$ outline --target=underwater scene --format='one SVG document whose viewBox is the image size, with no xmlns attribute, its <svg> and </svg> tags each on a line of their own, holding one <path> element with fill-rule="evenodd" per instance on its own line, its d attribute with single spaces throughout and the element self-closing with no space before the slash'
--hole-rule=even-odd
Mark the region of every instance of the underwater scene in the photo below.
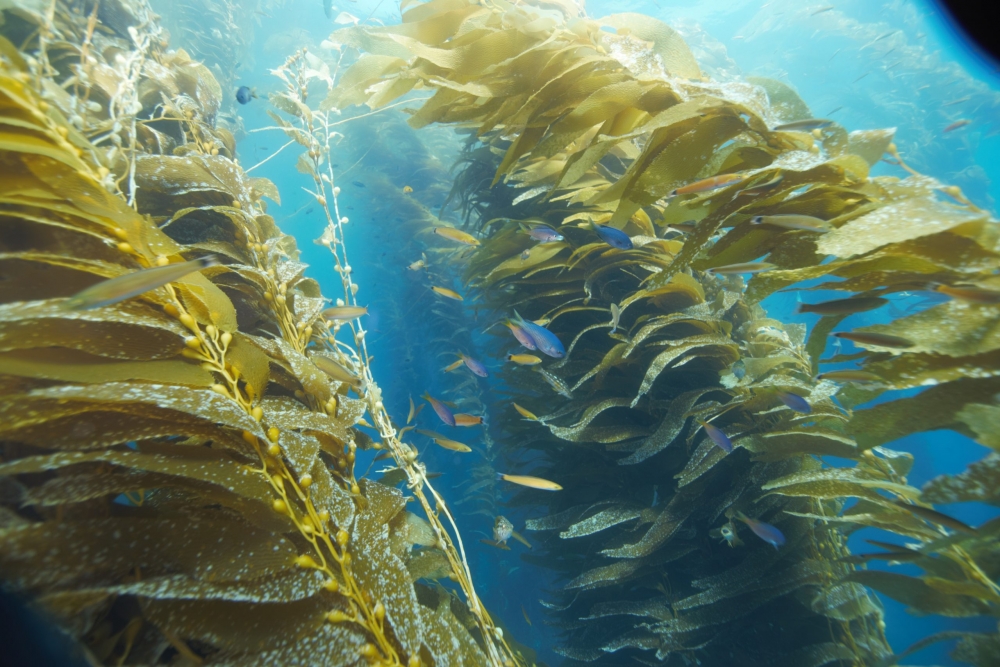
<svg viewBox="0 0 1000 667">
<path fill-rule="evenodd" d="M 947 667 L 1000 665 L 1000 68 L 961 35 L 932 0 L 659 0 L 0 0 L 0 616 L 2 665 L 455 666 Z"/>
</svg>

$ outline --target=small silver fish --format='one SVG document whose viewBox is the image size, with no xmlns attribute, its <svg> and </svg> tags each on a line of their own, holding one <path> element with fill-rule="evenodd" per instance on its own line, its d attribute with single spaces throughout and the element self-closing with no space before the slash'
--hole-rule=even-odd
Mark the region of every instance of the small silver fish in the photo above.
<svg viewBox="0 0 1000 667">
<path fill-rule="evenodd" d="M 555 392 L 567 398 L 573 398 L 570 389 L 562 379 L 547 371 L 541 368 L 536 368 L 535 370 L 540 373 L 545 380 L 552 388 Z"/>
<path fill-rule="evenodd" d="M 336 361 L 327 356 L 320 354 L 316 354 L 311 357 L 314 365 L 333 379 L 354 386 L 359 386 L 362 380 L 354 373 Z"/>
<path fill-rule="evenodd" d="M 731 547 L 741 546 L 743 543 L 736 534 L 735 529 L 731 521 L 729 521 L 720 527 L 709 532 L 709 536 L 725 542 Z"/>
<path fill-rule="evenodd" d="M 614 303 L 610 305 L 610 310 L 612 317 L 611 326 L 612 324 L 612 329 L 610 333 L 615 333 L 619 324 L 621 310 L 618 305 Z"/>
<path fill-rule="evenodd" d="M 774 131 L 800 131 L 807 132 L 816 129 L 823 129 L 833 124 L 834 121 L 826 119 L 806 119 L 802 120 L 781 124 L 774 127 Z"/>
<path fill-rule="evenodd" d="M 493 528 L 493 537 L 495 542 L 505 544 L 509 538 L 510 539 L 513 534 L 513 525 L 509 520 L 502 516 L 497 516 Z"/>
<path fill-rule="evenodd" d="M 196 260 L 139 270 L 100 282 L 85 289 L 71 297 L 65 302 L 65 306 L 72 310 L 86 310 L 111 305 L 139 295 L 180 279 L 189 274 L 220 263 L 216 257 L 211 255 Z"/>
</svg>

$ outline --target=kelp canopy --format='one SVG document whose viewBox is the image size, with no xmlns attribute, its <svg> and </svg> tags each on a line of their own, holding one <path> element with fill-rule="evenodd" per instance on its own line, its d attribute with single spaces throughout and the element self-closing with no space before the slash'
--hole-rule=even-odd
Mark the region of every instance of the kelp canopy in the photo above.
<svg viewBox="0 0 1000 667">
<path fill-rule="evenodd" d="M 1000 616 L 1000 520 L 971 528 L 932 511 L 930 503 L 968 501 L 1000 504 L 996 395 L 1000 389 L 997 225 L 958 190 L 911 171 L 905 178 L 870 175 L 887 151 L 902 170 L 891 130 L 851 131 L 834 123 L 801 131 L 771 128 L 811 117 L 808 107 L 788 86 L 769 79 L 707 80 L 676 31 L 648 17 L 625 13 L 591 20 L 572 2 L 403 1 L 400 26 L 340 29 L 329 41 L 361 53 L 322 106 L 339 110 L 358 103 L 379 109 L 412 90 L 433 90 L 433 97 L 411 111 L 411 126 L 446 123 L 474 129 L 452 196 L 484 239 L 468 263 L 467 280 L 496 311 L 541 320 L 568 345 L 565 357 L 543 367 L 570 386 L 572 398 L 556 397 L 542 374 L 515 369 L 504 376 L 519 402 L 531 401 L 542 423 L 521 420 L 511 407 L 503 417 L 510 451 L 536 450 L 527 473 L 560 482 L 561 494 L 522 493 L 517 503 L 546 506 L 548 515 L 530 522 L 548 553 L 537 561 L 560 572 L 565 586 L 549 604 L 564 634 L 562 654 L 575 660 L 613 664 L 632 658 L 647 664 L 890 665 L 898 659 L 884 641 L 881 610 L 865 585 L 904 603 L 915 613 L 955 616 Z M 857 350 L 821 360 L 827 336 L 847 315 L 824 315 L 811 332 L 767 318 L 758 301 L 782 289 L 836 290 L 870 299 L 938 287 L 950 296 L 917 313 L 858 330 Z M 921 490 L 906 484 L 913 457 L 885 447 L 903 435 L 952 428 L 995 450 L 963 474 L 937 478 Z M 708 533 L 733 522 L 735 511 L 774 524 L 788 539 L 776 550 L 741 527 L 739 548 L 715 544 Z M 946 633 L 926 641 L 960 638 L 954 657 L 984 667 L 1000 661 L 1000 634 Z M 862 527 L 882 528 L 902 538 L 874 553 L 850 555 L 845 546 L 847 534 Z M 819 231 L 754 222 L 755 216 L 806 215 L 826 223 Z M 609 225 L 631 236 L 631 249 L 612 249 L 595 235 L 594 225 Z M 555 228 L 565 240 L 535 245 L 519 228 L 543 223 Z M 723 267 L 763 260 L 771 267 L 746 282 Z M 815 378 L 823 366 L 852 370 L 860 385 Z M 736 448 L 729 455 L 713 443 L 698 419 L 723 430 Z M 916 565 L 920 577 L 865 567 L 872 560 Z M 670 196 L 677 188 L 725 174 L 721 187 Z M 778 392 L 803 395 L 812 407 L 809 415 L 786 408 Z M 905 395 L 858 408 L 887 391 L 915 390 Z M 619 328 L 612 334 L 610 305 L 621 308 Z M 823 462 L 828 455 L 853 462 L 839 468 Z"/>
<path fill-rule="evenodd" d="M 0 484 L 0 571 L 6 589 L 29 597 L 76 640 L 92 664 L 382 665 L 512 664 L 515 659 L 475 595 L 466 567 L 437 515 L 448 511 L 440 501 L 432 510 L 424 472 L 395 436 L 370 371 L 360 324 L 327 321 L 322 313 L 329 302 L 298 258 L 295 240 L 278 230 L 262 198 L 279 199 L 269 180 L 249 177 L 236 160 L 233 136 L 215 123 L 221 104 L 220 87 L 208 68 L 169 48 L 146 2 L 54 2 L 45 9 L 3 3 L 0 24 L 0 336 Z M 324 235 L 343 285 L 342 303 L 357 305 L 332 183 L 318 174 L 328 164 L 331 134 L 311 123 L 288 132 L 304 144 L 328 225 Z M 219 263 L 132 298 L 93 309 L 72 309 L 67 297 L 107 279 L 214 254 Z M 384 446 L 395 457 L 427 519 L 408 511 L 401 491 L 355 476 L 357 449 Z M 363 432 L 366 412 L 384 439 L 379 444 Z M 456 580 L 469 602 L 435 582 L 446 577 Z"/>
</svg>

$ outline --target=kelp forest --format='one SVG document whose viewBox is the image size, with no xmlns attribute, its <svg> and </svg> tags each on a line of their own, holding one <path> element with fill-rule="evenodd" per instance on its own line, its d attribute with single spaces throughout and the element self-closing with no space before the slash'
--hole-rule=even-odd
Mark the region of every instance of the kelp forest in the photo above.
<svg viewBox="0 0 1000 667">
<path fill-rule="evenodd" d="M 321 46 L 289 49 L 260 100 L 286 150 L 297 152 L 296 181 L 323 220 L 323 265 L 302 263 L 298 239 L 267 213 L 283 194 L 236 147 L 247 131 L 232 97 L 236 62 L 250 56 L 254 11 L 279 11 L 282 1 L 187 0 L 156 14 L 146 0 L 0 0 L 0 579 L 5 590 L 69 640 L 82 665 L 533 665 L 537 647 L 497 620 L 470 565 L 473 550 L 507 548 L 504 512 L 532 517 L 512 528 L 520 564 L 549 576 L 534 623 L 548 625 L 564 665 L 893 666 L 935 641 L 953 641 L 953 659 L 977 667 L 1000 665 L 1000 518 L 969 526 L 936 505 L 1000 502 L 1000 226 L 958 188 L 910 168 L 890 129 L 849 127 L 817 118 L 796 91 L 776 79 L 714 77 L 670 25 L 636 13 L 592 18 L 574 0 L 402 0 L 398 25 L 341 21 Z M 954 430 L 991 450 L 985 458 L 918 488 L 907 482 L 915 457 L 892 447 L 901 437 L 939 430 Z M 351 233 L 385 240 L 410 280 L 374 335 L 366 317 L 369 293 Z M 366 221 L 344 211 L 345 136 L 362 137 L 366 156 L 385 166 L 402 150 L 425 176 L 418 192 L 387 170 L 364 177 L 377 199 Z M 987 631 L 946 630 L 911 646 L 889 645 L 879 593 L 919 615 L 988 619 Z M 423 386 L 417 373 L 371 359 L 372 335 L 424 348 L 450 387 L 417 419 Z M 780 292 L 794 293 L 821 318 L 812 327 L 771 318 L 760 302 Z M 424 452 L 435 444 L 467 457 L 452 494 Z M 851 534 L 874 527 L 888 536 L 861 552 L 847 547 Z M 882 323 L 842 331 L 841 320 L 860 311 L 885 312 Z M 937 297 L 924 309 L 889 312 L 889 305 L 916 292 Z M 494 540 L 478 540 L 466 528 L 475 514 Z M 437 159 L 434 142 L 456 146 L 454 164 Z M 457 349 L 499 368 L 485 384 L 475 362 Z"/>
</svg>

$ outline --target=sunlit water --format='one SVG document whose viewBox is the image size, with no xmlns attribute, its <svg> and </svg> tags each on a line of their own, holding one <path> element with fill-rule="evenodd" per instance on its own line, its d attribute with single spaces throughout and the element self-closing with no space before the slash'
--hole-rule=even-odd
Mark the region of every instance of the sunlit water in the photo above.
<svg viewBox="0 0 1000 667">
<path fill-rule="evenodd" d="M 899 150 L 914 169 L 959 186 L 977 205 L 994 210 L 1000 197 L 1000 87 L 994 65 L 979 58 L 950 28 L 932 2 L 846 0 L 837 2 L 699 0 L 687 2 L 588 2 L 587 11 L 594 16 L 623 11 L 641 12 L 668 22 L 683 34 L 710 77 L 768 76 L 795 86 L 815 116 L 833 118 L 849 130 L 896 127 Z M 347 241 L 361 295 L 371 309 L 369 349 L 375 356 L 374 370 L 397 422 L 405 421 L 409 395 L 438 394 L 471 375 L 446 376 L 439 370 L 453 359 L 434 355 L 454 333 L 435 324 L 432 298 L 412 299 L 414 274 L 405 267 L 420 256 L 419 248 L 401 245 L 393 231 L 395 214 L 380 205 L 375 184 L 413 187 L 415 196 L 436 211 L 448 190 L 430 189 L 451 165 L 461 141 L 447 129 L 408 130 L 397 111 L 378 117 L 345 124 L 336 163 L 341 185 L 341 212 L 350 218 Z M 561 660 L 551 649 L 557 639 L 538 602 L 555 583 L 549 573 L 521 559 L 522 547 L 503 552 L 478 543 L 491 532 L 492 516 L 470 513 L 475 503 L 457 504 L 462 496 L 452 488 L 466 479 L 470 458 L 434 448 L 426 453 L 428 469 L 445 473 L 436 484 L 457 509 L 476 584 L 487 606 L 520 641 L 538 650 L 540 659 L 553 665 Z M 297 47 L 317 49 L 335 25 L 324 15 L 321 0 L 296 0 L 256 28 L 254 62 L 241 63 L 239 83 L 255 87 L 263 94 L 280 86 L 267 72 Z M 289 150 L 252 170 L 276 182 L 284 200 L 270 209 L 284 231 L 295 235 L 311 273 L 329 294 L 337 291 L 327 251 L 312 243 L 326 223 L 295 167 L 295 151 Z M 959 472 L 984 455 L 983 447 L 950 431 L 919 434 L 891 446 L 916 454 L 917 464 L 908 481 L 917 487 L 938 474 Z M 989 629 L 996 621 L 913 617 L 898 603 L 884 598 L 888 639 L 897 651 L 932 633 L 948 629 Z M 263 100 L 239 108 L 248 133 L 239 145 L 239 158 L 246 169 L 270 157 L 286 140 L 281 132 L 253 130 L 270 126 Z M 469 302 L 463 306 L 476 354 L 496 366 L 497 338 L 482 332 L 491 322 Z M 335 10 L 389 24 L 400 21 L 395 2 L 335 2 Z M 816 317 L 795 314 L 796 296 L 786 293 L 772 296 L 764 304 L 772 318 L 811 325 Z M 996 515 L 996 509 L 967 503 L 942 509 L 974 525 Z M 954 664 L 947 656 L 951 643 L 937 644 L 909 659 L 909 664 Z M 474 380 L 486 409 L 501 398 L 502 388 L 490 380 Z M 539 513 L 529 506 L 503 509 L 517 527 Z M 846 322 L 853 327 L 877 322 L 877 316 L 859 313 Z M 973 121 L 968 127 L 945 135 L 944 128 L 960 118 Z M 921 296 L 897 303 L 895 308 L 921 308 Z M 863 546 L 868 530 L 852 535 L 851 546 Z M 879 165 L 872 174 L 895 174 L 891 165 Z M 417 161 L 437 167 L 416 171 Z M 899 397 L 890 391 L 879 400 Z M 512 467 L 524 461 L 500 461 Z"/>
</svg>

